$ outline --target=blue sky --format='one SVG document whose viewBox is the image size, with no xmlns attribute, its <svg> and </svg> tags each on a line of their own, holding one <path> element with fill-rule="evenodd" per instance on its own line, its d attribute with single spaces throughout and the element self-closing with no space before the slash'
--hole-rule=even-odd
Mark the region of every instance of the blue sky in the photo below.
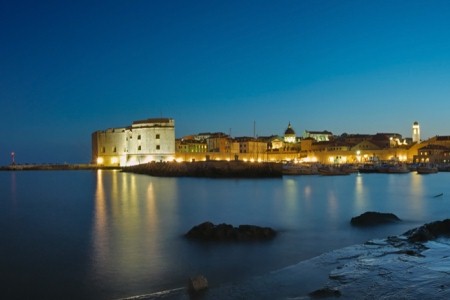
<svg viewBox="0 0 450 300">
<path fill-rule="evenodd" d="M 231 132 L 233 136 L 252 135 L 255 121 L 257 135 L 282 134 L 290 121 L 299 136 L 305 130 L 329 130 L 335 134 L 395 132 L 409 138 L 413 121 L 419 121 L 423 138 L 450 133 L 450 3 L 445 1 L 215 1 L 3 1 L 0 7 L 0 153 L 0 165 L 9 164 L 11 151 L 15 151 L 17 162 L 89 162 L 92 131 L 128 125 L 134 120 L 163 116 L 175 118 L 177 137 L 205 131 Z"/>
</svg>

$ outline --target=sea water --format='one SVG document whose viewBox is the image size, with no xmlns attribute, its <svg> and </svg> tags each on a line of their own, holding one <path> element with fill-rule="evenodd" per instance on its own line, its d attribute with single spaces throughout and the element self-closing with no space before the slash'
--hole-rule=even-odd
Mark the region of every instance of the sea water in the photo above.
<svg viewBox="0 0 450 300">
<path fill-rule="evenodd" d="M 188 277 L 200 274 L 207 276 L 211 291 L 218 291 L 225 296 L 227 290 L 234 297 L 231 287 L 239 283 L 254 282 L 254 278 L 276 279 L 267 275 L 303 264 L 324 253 L 364 242 L 371 239 L 397 235 L 428 222 L 450 217 L 450 172 L 427 175 L 410 174 L 352 174 L 348 176 L 287 176 L 275 179 L 236 179 L 162 178 L 112 171 L 94 171 L 34 171 L 0 172 L 0 269 L 2 280 L 2 298 L 71 299 L 116 299 L 144 295 L 164 295 L 159 293 L 185 287 Z M 249 224 L 272 227 L 280 233 L 273 241 L 254 243 L 201 243 L 187 240 L 183 236 L 190 228 L 205 221 L 236 225 Z M 402 219 L 401 223 L 368 228 L 355 228 L 350 225 L 350 219 L 367 211 L 392 212 Z M 315 276 L 311 275 L 303 283 L 312 287 Z M 247 297 L 253 294 L 240 285 Z M 276 291 L 272 291 L 271 298 L 276 298 Z"/>
</svg>

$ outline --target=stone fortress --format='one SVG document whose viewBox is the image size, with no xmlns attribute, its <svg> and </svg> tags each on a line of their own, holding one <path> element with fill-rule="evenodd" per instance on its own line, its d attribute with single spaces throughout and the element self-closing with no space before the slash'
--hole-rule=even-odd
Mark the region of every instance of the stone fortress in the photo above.
<svg viewBox="0 0 450 300">
<path fill-rule="evenodd" d="M 234 160 L 253 162 L 294 162 L 332 164 L 358 164 L 382 162 L 386 161 L 395 162 L 418 163 L 450 163 L 450 136 L 436 136 L 425 141 L 420 141 L 420 127 L 418 121 L 412 124 L 412 138 L 403 138 L 400 134 L 394 133 L 359 134 L 343 134 L 335 137 L 331 131 L 304 131 L 301 137 L 297 136 L 293 127 L 289 121 L 283 136 L 233 137 L 222 132 L 210 133 L 201 133 L 175 139 L 175 121 L 170 118 L 154 118 L 132 122 L 131 126 L 102 130 L 92 133 L 92 164 L 104 166 L 128 166 L 152 162 L 223 160 L 227 161 Z"/>
<path fill-rule="evenodd" d="M 92 163 L 99 165 L 110 166 L 123 166 L 134 165 L 156 161 L 173 161 L 175 158 L 175 123 L 173 119 L 165 118 L 155 118 L 146 120 L 134 121 L 131 126 L 103 130 L 92 133 Z"/>
</svg>

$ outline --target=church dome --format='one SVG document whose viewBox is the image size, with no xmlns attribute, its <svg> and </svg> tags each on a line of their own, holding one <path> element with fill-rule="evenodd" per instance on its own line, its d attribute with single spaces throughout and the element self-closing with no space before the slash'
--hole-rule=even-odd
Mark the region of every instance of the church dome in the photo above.
<svg viewBox="0 0 450 300">
<path fill-rule="evenodd" d="M 285 135 L 295 135 L 295 132 L 291 126 L 290 122 L 288 125 L 288 127 L 285 131 Z"/>
</svg>

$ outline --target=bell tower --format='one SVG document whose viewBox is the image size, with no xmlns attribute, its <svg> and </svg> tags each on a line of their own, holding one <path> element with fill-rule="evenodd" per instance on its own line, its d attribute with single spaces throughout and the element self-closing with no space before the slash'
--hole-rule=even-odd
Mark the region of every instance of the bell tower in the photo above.
<svg viewBox="0 0 450 300">
<path fill-rule="evenodd" d="M 413 143 L 420 143 L 420 127 L 418 122 L 416 121 L 415 121 L 412 126 L 412 139 Z"/>
</svg>

